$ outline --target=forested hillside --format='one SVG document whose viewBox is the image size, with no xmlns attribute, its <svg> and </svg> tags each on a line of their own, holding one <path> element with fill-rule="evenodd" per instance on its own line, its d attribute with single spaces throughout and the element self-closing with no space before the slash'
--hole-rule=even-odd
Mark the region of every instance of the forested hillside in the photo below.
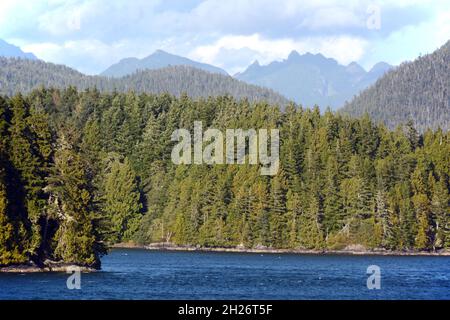
<svg viewBox="0 0 450 320">
<path fill-rule="evenodd" d="M 271 90 L 242 82 L 225 75 L 211 73 L 188 66 L 174 66 L 153 70 L 139 71 L 133 74 L 120 78 L 111 78 L 96 76 L 88 76 L 70 68 L 62 65 L 22 59 L 8 59 L 0 57 L 0 94 L 12 96 L 16 93 L 26 93 L 41 86 L 63 89 L 73 85 L 81 90 L 89 88 L 96 88 L 103 92 L 111 92 L 115 91 L 124 92 L 130 91 L 152 93 L 167 93 L 178 96 L 186 92 L 192 98 L 202 97 L 217 96 L 229 94 L 237 99 L 247 98 L 251 101 L 268 101 L 275 104 L 286 105 L 287 99 Z"/>
<path fill-rule="evenodd" d="M 0 266 L 31 260 L 40 263 L 48 259 L 99 267 L 99 257 L 104 251 L 103 244 L 132 241 L 140 243 L 167 242 L 183 245 L 231 247 L 235 246 L 283 248 L 342 249 L 351 244 L 360 244 L 368 248 L 382 248 L 396 250 L 432 250 L 450 247 L 449 179 L 450 173 L 450 133 L 439 130 L 418 134 L 411 124 L 392 131 L 372 123 L 369 118 L 350 119 L 328 112 L 322 115 L 317 111 L 289 106 L 283 114 L 278 107 L 225 97 L 193 100 L 184 95 L 178 98 L 168 95 L 102 93 L 96 90 L 80 92 L 70 88 L 66 90 L 40 89 L 26 95 L 0 99 Z M 171 133 L 180 127 L 192 130 L 194 121 L 203 121 L 204 128 L 279 128 L 281 141 L 281 167 L 276 177 L 261 176 L 257 165 L 174 165 L 171 161 Z"/>
<path fill-rule="evenodd" d="M 360 116 L 367 112 L 374 121 L 381 121 L 391 128 L 401 123 L 405 123 L 409 120 L 413 120 L 417 128 L 422 132 L 429 128 L 441 128 L 445 130 L 450 130 L 450 41 L 434 53 L 420 57 L 412 62 L 404 63 L 378 80 L 375 84 L 363 92 L 343 108 L 342 112 L 355 116 Z"/>
</svg>

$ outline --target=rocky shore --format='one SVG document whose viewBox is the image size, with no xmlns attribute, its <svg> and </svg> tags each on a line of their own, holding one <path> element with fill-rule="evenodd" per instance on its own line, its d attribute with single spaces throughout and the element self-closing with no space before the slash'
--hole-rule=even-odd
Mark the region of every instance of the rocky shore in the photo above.
<svg viewBox="0 0 450 320">
<path fill-rule="evenodd" d="M 341 250 L 316 250 L 294 249 L 277 249 L 260 246 L 252 248 L 247 248 L 243 246 L 229 247 L 211 247 L 189 246 L 181 246 L 170 243 L 155 243 L 147 245 L 140 245 L 132 243 L 120 243 L 111 246 L 111 248 L 142 249 L 160 251 L 185 251 L 208 252 L 222 252 L 245 253 L 274 254 L 290 253 L 291 254 L 328 255 L 358 255 L 362 256 L 366 255 L 379 256 L 450 256 L 450 250 L 442 250 L 429 252 L 423 251 L 393 251 L 382 249 L 367 249 L 359 245 L 348 246 Z M 0 266 L 0 273 L 27 273 L 50 272 L 60 272 L 65 273 L 69 271 L 79 270 L 84 273 L 97 271 L 95 268 L 51 261 L 46 261 L 43 266 L 39 266 L 33 263 L 5 266 Z"/>
<path fill-rule="evenodd" d="M 371 255 L 394 256 L 450 256 L 450 250 L 443 250 L 427 252 L 428 251 L 393 251 L 382 249 L 366 249 L 365 247 L 358 245 L 352 245 L 340 250 L 318 250 L 296 249 L 277 249 L 260 246 L 253 248 L 247 248 L 243 246 L 231 247 L 211 247 L 189 246 L 180 246 L 170 243 L 155 243 L 147 245 L 139 245 L 132 243 L 120 243 L 112 246 L 112 248 L 131 248 L 151 250 L 172 251 L 190 251 L 213 252 L 225 252 L 248 253 L 266 253 L 270 254 L 277 253 L 305 254 L 318 255 Z"/>
<path fill-rule="evenodd" d="M 63 273 L 72 272 L 78 270 L 83 273 L 96 271 L 97 269 L 85 266 L 80 266 L 72 264 L 63 263 L 46 261 L 43 266 L 39 266 L 33 263 L 23 264 L 18 265 L 0 266 L 0 273 L 28 273 L 51 272 L 59 272 Z"/>
</svg>

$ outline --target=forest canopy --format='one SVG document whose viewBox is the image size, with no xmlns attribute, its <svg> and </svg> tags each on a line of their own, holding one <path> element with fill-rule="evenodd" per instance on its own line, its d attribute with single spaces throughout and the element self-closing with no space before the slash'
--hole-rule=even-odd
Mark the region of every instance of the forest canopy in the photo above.
<svg viewBox="0 0 450 320">
<path fill-rule="evenodd" d="M 333 249 L 339 250 L 354 244 L 390 250 L 436 250 L 450 247 L 449 177 L 450 173 L 450 134 L 439 129 L 419 134 L 411 122 L 392 130 L 374 123 L 366 116 L 354 119 L 327 111 L 321 115 L 318 108 L 305 109 L 290 105 L 282 112 L 278 106 L 224 96 L 192 99 L 184 95 L 177 97 L 168 94 L 104 93 L 93 89 L 82 91 L 70 87 L 64 90 L 40 88 L 27 94 L 0 98 L 0 266 L 31 261 L 41 264 L 48 260 L 98 267 L 106 244 L 133 242 L 142 244 L 168 242 L 179 245 L 218 247 Z M 202 121 L 204 128 L 275 128 L 280 130 L 280 169 L 275 176 L 261 176 L 256 165 L 174 165 L 171 160 L 171 132 L 180 128 L 193 129 L 194 121 Z"/>
</svg>

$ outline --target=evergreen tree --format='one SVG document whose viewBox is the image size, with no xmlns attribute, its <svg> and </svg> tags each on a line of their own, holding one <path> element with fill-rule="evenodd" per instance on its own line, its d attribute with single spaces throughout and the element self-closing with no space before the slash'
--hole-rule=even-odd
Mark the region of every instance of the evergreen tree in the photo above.
<svg viewBox="0 0 450 320">
<path fill-rule="evenodd" d="M 375 237 L 374 241 L 376 246 L 380 245 L 385 248 L 393 249 L 396 245 L 396 234 L 395 230 L 396 222 L 393 213 L 389 210 L 388 206 L 387 197 L 384 191 L 380 190 L 376 193 L 375 208 L 376 230 Z"/>
<path fill-rule="evenodd" d="M 343 215 L 342 205 L 342 201 L 340 191 L 339 179 L 338 164 L 335 157 L 331 156 L 328 160 L 326 171 L 326 179 L 324 192 L 325 196 L 324 203 L 324 217 L 323 224 L 326 235 L 333 232 L 338 231 L 342 228 L 345 222 L 345 218 Z"/>
<path fill-rule="evenodd" d="M 416 194 L 413 198 L 413 202 L 415 207 L 417 219 L 418 229 L 415 241 L 415 247 L 420 250 L 427 250 L 431 248 L 433 242 L 432 235 L 432 227 L 430 219 L 431 212 L 430 211 L 429 201 L 425 194 Z"/>
<path fill-rule="evenodd" d="M 262 180 L 258 180 L 252 187 L 253 200 L 251 205 L 250 220 L 250 226 L 252 233 L 252 238 L 254 245 L 259 246 L 269 246 L 271 237 L 270 233 L 269 208 L 268 198 L 267 183 Z"/>
<path fill-rule="evenodd" d="M 285 231 L 288 223 L 287 219 L 286 196 L 287 192 L 286 187 L 286 182 L 284 178 L 283 172 L 281 172 L 273 178 L 271 182 L 270 199 L 270 222 L 271 238 L 273 246 L 280 248 L 286 246 L 287 242 L 287 235 Z"/>
<path fill-rule="evenodd" d="M 17 226 L 21 226 L 21 221 L 11 221 L 10 215 L 14 212 L 10 212 L 13 208 L 9 206 L 7 182 L 7 167 L 9 164 L 7 150 L 8 152 L 8 142 L 9 138 L 8 129 L 8 108 L 7 103 L 0 95 L 0 265 L 6 265 L 16 263 L 21 263 L 26 261 L 26 257 L 23 253 L 17 235 Z"/>
<path fill-rule="evenodd" d="M 398 230 L 399 235 L 394 238 L 398 239 L 399 248 L 408 249 L 414 248 L 415 239 L 417 232 L 417 220 L 411 197 L 411 188 L 409 182 L 403 182 L 403 183 L 396 185 L 393 191 L 394 195 L 392 201 L 391 207 L 396 208 L 399 218 L 395 220 L 391 218 L 391 223 L 394 227 L 394 234 Z"/>
<path fill-rule="evenodd" d="M 29 233 L 29 242 L 26 250 L 29 255 L 36 258 L 42 241 L 41 226 L 41 219 L 45 214 L 45 206 L 47 197 L 43 191 L 48 168 L 48 162 L 51 155 L 50 138 L 50 132 L 46 116 L 42 114 L 30 114 L 30 107 L 20 94 L 11 99 L 12 117 L 9 132 L 11 138 L 8 152 L 12 166 L 16 169 L 17 180 L 23 187 L 23 191 L 17 187 L 12 195 L 12 205 L 18 210 L 26 212 L 26 217 L 31 223 L 31 229 Z"/>
<path fill-rule="evenodd" d="M 431 204 L 431 209 L 435 226 L 434 247 L 438 248 L 449 247 L 450 241 L 450 214 L 449 193 L 444 181 L 442 179 L 439 181 L 434 183 L 433 190 L 433 194 Z"/>
<path fill-rule="evenodd" d="M 292 192 L 290 189 L 287 194 L 287 203 L 288 219 L 289 217 L 288 223 L 287 232 L 289 232 L 289 247 L 294 248 L 300 246 L 299 238 L 300 218 L 303 213 L 303 211 L 300 196 L 298 193 Z"/>
<path fill-rule="evenodd" d="M 128 159 L 121 161 L 117 155 L 111 155 L 112 159 L 106 164 L 106 169 L 103 188 L 104 195 L 103 206 L 102 210 L 107 217 L 111 224 L 111 232 L 112 230 L 111 241 L 114 242 L 129 241 L 137 230 L 140 222 L 142 205 L 140 201 L 140 194 L 135 174 Z"/>
<path fill-rule="evenodd" d="M 96 221 L 100 218 L 97 213 L 93 201 L 93 193 L 91 184 L 85 170 L 86 164 L 70 142 L 65 140 L 63 135 L 60 140 L 59 148 L 55 154 L 55 163 L 52 173 L 48 179 L 47 191 L 50 195 L 49 200 L 49 215 L 58 220 L 59 226 L 54 236 L 54 257 L 59 260 L 70 263 L 98 268 L 100 267 L 100 256 L 105 252 L 104 247 L 100 241 L 99 232 L 96 228 Z"/>
<path fill-rule="evenodd" d="M 311 197 L 309 208 L 300 216 L 300 235 L 300 244 L 303 248 L 312 249 L 323 249 L 324 245 L 323 232 L 322 232 L 320 223 L 321 211 L 318 200 L 314 197 Z"/>
<path fill-rule="evenodd" d="M 7 215 L 8 199 L 7 201 L 6 185 L 4 181 L 4 177 L 5 177 L 3 168 L 0 167 L 0 265 L 6 265 L 16 263 L 18 264 L 26 261 L 25 257 L 19 252 L 19 249 L 14 236 L 14 228 L 13 224 L 9 220 Z"/>
</svg>

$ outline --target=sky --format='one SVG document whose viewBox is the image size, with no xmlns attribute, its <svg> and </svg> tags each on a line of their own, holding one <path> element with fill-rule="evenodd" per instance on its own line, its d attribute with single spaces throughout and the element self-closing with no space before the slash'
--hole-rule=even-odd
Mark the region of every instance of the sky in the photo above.
<svg viewBox="0 0 450 320">
<path fill-rule="evenodd" d="M 355 61 L 368 69 L 381 60 L 395 65 L 433 51 L 450 39 L 450 0 L 444 0 L 236 0 L 22 0 L 0 0 L 0 38 L 20 47 L 24 51 L 34 53 L 37 57 L 46 61 L 65 64 L 87 74 L 98 74 L 121 59 L 128 57 L 143 58 L 158 49 L 221 67 L 231 74 L 242 71 L 256 59 L 263 65 L 275 60 L 286 59 L 291 51 L 319 53 L 345 64 Z"/>
</svg>

